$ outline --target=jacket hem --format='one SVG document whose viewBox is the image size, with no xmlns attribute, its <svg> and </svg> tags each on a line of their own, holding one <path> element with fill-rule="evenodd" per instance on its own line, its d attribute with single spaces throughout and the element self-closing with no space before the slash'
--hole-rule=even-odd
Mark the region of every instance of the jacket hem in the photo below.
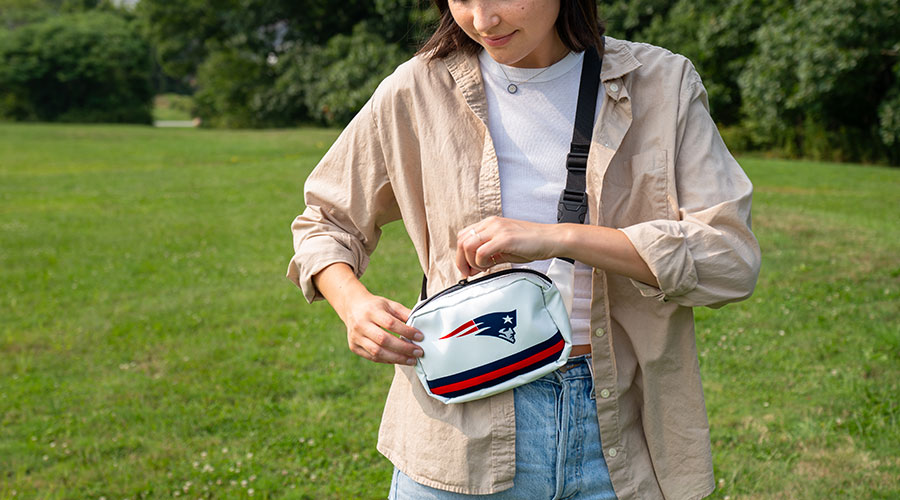
<svg viewBox="0 0 900 500">
<path fill-rule="evenodd" d="M 715 487 L 713 484 L 712 486 L 708 486 L 695 496 L 688 497 L 688 500 L 700 500 L 709 496 L 715 491 Z"/>
<path fill-rule="evenodd" d="M 411 479 L 416 482 L 425 486 L 449 492 L 470 495 L 485 495 L 497 493 L 512 488 L 515 483 L 511 480 L 498 483 L 492 487 L 487 489 L 475 488 L 467 488 L 462 486 L 450 484 L 419 475 L 407 469 L 405 463 L 402 463 L 393 451 L 378 444 L 377 450 L 395 466 Z"/>
</svg>

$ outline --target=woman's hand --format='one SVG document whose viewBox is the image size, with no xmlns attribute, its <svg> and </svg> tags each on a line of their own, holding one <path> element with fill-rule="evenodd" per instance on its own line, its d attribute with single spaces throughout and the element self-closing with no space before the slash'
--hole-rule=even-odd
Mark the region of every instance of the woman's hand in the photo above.
<svg viewBox="0 0 900 500">
<path fill-rule="evenodd" d="M 625 276 L 653 286 L 659 287 L 657 279 L 623 232 L 612 228 L 587 224 L 542 224 L 497 217 L 490 217 L 462 229 L 457 236 L 456 266 L 467 277 L 480 273 L 495 265 L 505 262 L 522 263 L 558 257 L 570 258 L 592 267 Z"/>
<path fill-rule="evenodd" d="M 419 331 L 405 324 L 410 312 L 404 305 L 369 293 L 368 296 L 354 302 L 345 315 L 340 315 L 347 328 L 348 344 L 351 351 L 360 356 L 375 362 L 412 365 L 416 365 L 416 358 L 422 355 L 422 349 L 409 341 L 424 339 Z"/>
<path fill-rule="evenodd" d="M 457 238 L 456 265 L 465 276 L 471 276 L 503 262 L 522 263 L 551 258 L 559 255 L 559 237 L 555 234 L 561 227 L 557 224 L 542 224 L 498 217 L 490 217 L 459 231 Z"/>
<path fill-rule="evenodd" d="M 347 327 L 348 344 L 351 351 L 360 356 L 375 362 L 414 365 L 423 352 L 421 348 L 411 342 L 411 340 L 421 340 L 425 337 L 416 329 L 405 324 L 411 311 L 399 303 L 370 293 L 357 278 L 349 266 L 343 263 L 338 263 L 327 267 L 313 277 L 316 286 L 329 302 Z"/>
</svg>

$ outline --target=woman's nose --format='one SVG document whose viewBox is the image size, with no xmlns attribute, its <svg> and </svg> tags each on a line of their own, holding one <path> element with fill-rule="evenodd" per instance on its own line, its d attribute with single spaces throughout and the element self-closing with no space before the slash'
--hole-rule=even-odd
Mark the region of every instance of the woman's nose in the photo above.
<svg viewBox="0 0 900 500">
<path fill-rule="evenodd" d="M 473 27 L 482 34 L 490 32 L 492 28 L 500 23 L 500 18 L 495 9 L 491 6 L 492 2 L 490 1 L 473 2 L 476 4 L 473 8 Z"/>
</svg>

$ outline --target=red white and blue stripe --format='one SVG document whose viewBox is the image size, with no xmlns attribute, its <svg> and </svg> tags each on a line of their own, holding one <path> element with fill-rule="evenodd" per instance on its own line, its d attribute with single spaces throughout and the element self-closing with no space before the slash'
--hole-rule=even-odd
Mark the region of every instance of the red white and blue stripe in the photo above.
<svg viewBox="0 0 900 500">
<path fill-rule="evenodd" d="M 529 348 L 504 358 L 452 375 L 426 381 L 429 389 L 433 394 L 448 398 L 458 397 L 503 383 L 522 374 L 530 372 L 540 367 L 557 361 L 565 346 L 565 340 L 558 330 L 555 335 L 548 339 Z"/>
</svg>

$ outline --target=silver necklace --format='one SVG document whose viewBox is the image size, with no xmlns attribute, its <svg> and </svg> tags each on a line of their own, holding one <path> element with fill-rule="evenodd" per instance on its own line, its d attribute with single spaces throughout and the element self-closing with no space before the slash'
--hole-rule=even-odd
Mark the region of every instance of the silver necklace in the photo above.
<svg viewBox="0 0 900 500">
<path fill-rule="evenodd" d="M 511 94 L 515 94 L 518 90 L 518 85 L 526 83 L 540 75 L 549 69 L 552 65 L 545 68 L 541 71 L 537 73 L 525 80 L 517 83 L 513 82 L 508 76 L 505 71 L 502 64 L 497 64 L 500 68 L 508 82 L 507 91 Z"/>
</svg>

